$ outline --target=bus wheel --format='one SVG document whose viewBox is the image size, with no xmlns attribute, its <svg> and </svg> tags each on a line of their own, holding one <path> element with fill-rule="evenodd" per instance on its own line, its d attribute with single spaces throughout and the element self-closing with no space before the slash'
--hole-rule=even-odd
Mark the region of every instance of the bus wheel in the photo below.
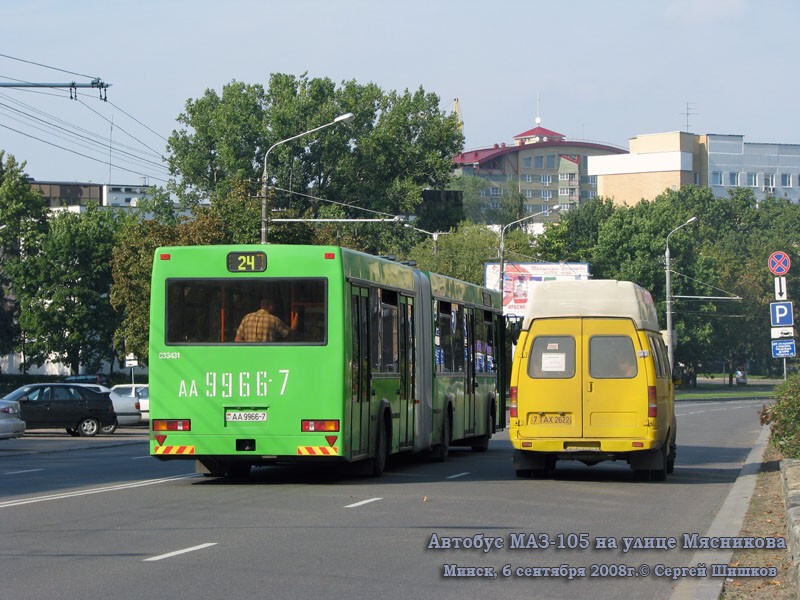
<svg viewBox="0 0 800 600">
<path fill-rule="evenodd" d="M 446 411 L 444 415 L 442 437 L 441 442 L 434 447 L 433 452 L 434 461 L 443 462 L 447 459 L 449 453 L 450 433 L 450 421 L 449 412 Z"/>
<path fill-rule="evenodd" d="M 370 475 L 374 477 L 380 477 L 383 473 L 385 471 L 388 453 L 388 438 L 385 424 L 382 423 L 377 432 L 375 452 L 371 462 Z"/>
<path fill-rule="evenodd" d="M 487 434 L 478 437 L 476 442 L 473 443 L 471 447 L 474 452 L 480 452 L 482 453 L 488 451 L 490 438 L 491 439 L 494 429 L 494 420 L 490 410 L 487 416 Z"/>
</svg>

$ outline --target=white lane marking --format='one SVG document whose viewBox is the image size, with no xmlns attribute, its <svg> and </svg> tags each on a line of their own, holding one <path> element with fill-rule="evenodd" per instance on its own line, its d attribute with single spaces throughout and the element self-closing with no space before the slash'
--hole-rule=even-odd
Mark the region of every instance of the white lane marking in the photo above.
<svg viewBox="0 0 800 600">
<path fill-rule="evenodd" d="M 447 476 L 446 479 L 453 479 L 469 475 L 471 473 L 469 472 L 463 472 L 461 473 L 456 474 L 449 476 Z"/>
<path fill-rule="evenodd" d="M 205 543 L 199 545 L 184 549 L 175 551 L 161 555 L 144 559 L 143 558 L 143 562 L 151 562 L 158 561 L 180 555 L 217 545 L 217 543 Z"/>
<path fill-rule="evenodd" d="M 44 469 L 29 469 L 27 470 L 23 470 L 8 472 L 4 473 L 4 475 L 12 475 L 28 473 L 36 472 L 40 471 L 44 471 Z"/>
<path fill-rule="evenodd" d="M 0 509 L 37 503 L 83 496 L 148 486 L 186 478 L 197 477 L 201 475 L 194 473 L 181 475 L 171 477 L 149 480 L 117 485 L 72 492 L 42 496 L 25 499 L 0 502 Z"/>
<path fill-rule="evenodd" d="M 725 411 L 729 411 L 747 408 L 752 409 L 754 408 L 754 405 L 743 405 L 741 406 L 730 406 L 722 408 L 699 410 L 684 413 L 680 412 L 676 412 L 676 416 L 685 416 L 690 415 L 707 413 Z"/>
<path fill-rule="evenodd" d="M 353 508 L 358 507 L 377 501 L 382 500 L 382 498 L 378 497 L 374 498 L 373 498 L 354 503 L 349 505 L 344 506 L 344 508 Z"/>
<path fill-rule="evenodd" d="M 132 457 L 131 460 L 137 460 L 151 458 L 151 456 L 149 455 L 143 455 L 145 456 Z"/>
</svg>

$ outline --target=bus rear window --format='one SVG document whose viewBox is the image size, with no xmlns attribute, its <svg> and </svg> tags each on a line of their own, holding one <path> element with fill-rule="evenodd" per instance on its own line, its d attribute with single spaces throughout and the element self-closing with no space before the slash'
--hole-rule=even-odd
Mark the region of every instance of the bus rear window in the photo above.
<svg viewBox="0 0 800 600">
<path fill-rule="evenodd" d="M 166 284 L 166 343 L 171 345 L 190 344 L 307 344 L 320 345 L 327 343 L 327 282 L 324 278 L 307 279 L 245 279 L 169 279 Z"/>
</svg>

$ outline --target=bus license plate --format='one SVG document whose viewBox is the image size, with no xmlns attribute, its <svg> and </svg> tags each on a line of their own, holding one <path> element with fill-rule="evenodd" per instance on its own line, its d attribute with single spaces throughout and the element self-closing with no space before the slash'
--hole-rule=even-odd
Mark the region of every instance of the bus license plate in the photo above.
<svg viewBox="0 0 800 600">
<path fill-rule="evenodd" d="M 267 413 L 260 411 L 226 411 L 225 416 L 225 422 L 265 422 L 267 419 Z"/>
<path fill-rule="evenodd" d="M 572 414 L 566 414 L 552 413 L 550 414 L 534 414 L 530 415 L 531 425 L 572 425 Z"/>
</svg>

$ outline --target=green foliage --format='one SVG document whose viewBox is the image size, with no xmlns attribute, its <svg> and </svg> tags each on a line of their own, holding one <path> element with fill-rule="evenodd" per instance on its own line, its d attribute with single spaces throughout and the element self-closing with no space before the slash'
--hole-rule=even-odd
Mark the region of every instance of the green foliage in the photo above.
<svg viewBox="0 0 800 600">
<path fill-rule="evenodd" d="M 14 288 L 21 307 L 19 321 L 22 330 L 26 364 L 42 365 L 46 360 L 55 360 L 68 365 L 75 374 L 82 365 L 93 371 L 99 368 L 101 361 L 113 359 L 112 338 L 119 322 L 108 300 L 112 281 L 110 259 L 120 218 L 118 213 L 90 205 L 85 213 L 62 212 L 50 219 L 47 235 L 34 239 L 23 239 L 22 258 L 15 272 Z"/>
<path fill-rule="evenodd" d="M 449 179 L 452 158 L 461 148 L 463 141 L 456 116 L 442 113 L 437 96 L 423 91 L 385 92 L 374 84 L 361 85 L 351 80 L 337 87 L 330 79 L 274 74 L 270 77 L 268 89 L 235 81 L 223 87 L 221 96 L 209 89 L 200 99 L 189 100 L 178 120 L 182 127 L 170 135 L 170 169 L 180 183 L 173 188 L 188 206 L 196 206 L 202 197 L 217 205 L 233 199 L 262 198 L 262 178 L 265 172 L 270 186 L 269 203 L 270 215 L 316 217 L 327 202 L 339 207 L 343 218 L 369 218 L 364 209 L 396 215 L 412 215 L 422 200 L 422 189 L 444 189 Z M 243 240 L 258 241 L 261 236 L 252 237 L 252 224 L 260 224 L 260 200 L 218 210 L 225 230 Z M 269 242 L 309 243 L 315 236 L 310 227 L 270 227 Z M 353 123 L 327 127 L 335 117 L 348 112 L 356 114 Z M 324 130 L 301 136 L 321 126 Z"/>
<path fill-rule="evenodd" d="M 19 164 L 11 154 L 6 159 L 4 151 L 0 150 L 0 224 L 4 225 L 0 231 L 0 317 L 0 354 L 5 354 L 25 346 L 19 325 L 20 307 L 18 295 L 13 292 L 25 281 L 22 266 L 25 255 L 23 251 L 23 240 L 30 253 L 34 253 L 39 240 L 47 229 L 46 213 L 47 208 L 41 195 L 32 189 L 24 173 L 25 163 Z"/>
<path fill-rule="evenodd" d="M 800 374 L 792 374 L 785 382 L 775 387 L 775 394 L 776 398 L 774 402 L 763 407 L 760 412 L 761 425 L 768 424 L 771 428 L 771 443 L 780 450 L 785 458 L 800 458 Z"/>
<path fill-rule="evenodd" d="M 416 261 L 418 268 L 450 276 L 477 284 L 483 285 L 485 276 L 485 263 L 498 261 L 499 234 L 481 225 L 466 221 L 461 223 L 457 229 L 446 235 L 439 235 L 437 242 L 437 254 L 433 253 L 433 239 L 426 234 L 422 234 L 426 239 L 412 249 L 408 257 Z"/>
</svg>

